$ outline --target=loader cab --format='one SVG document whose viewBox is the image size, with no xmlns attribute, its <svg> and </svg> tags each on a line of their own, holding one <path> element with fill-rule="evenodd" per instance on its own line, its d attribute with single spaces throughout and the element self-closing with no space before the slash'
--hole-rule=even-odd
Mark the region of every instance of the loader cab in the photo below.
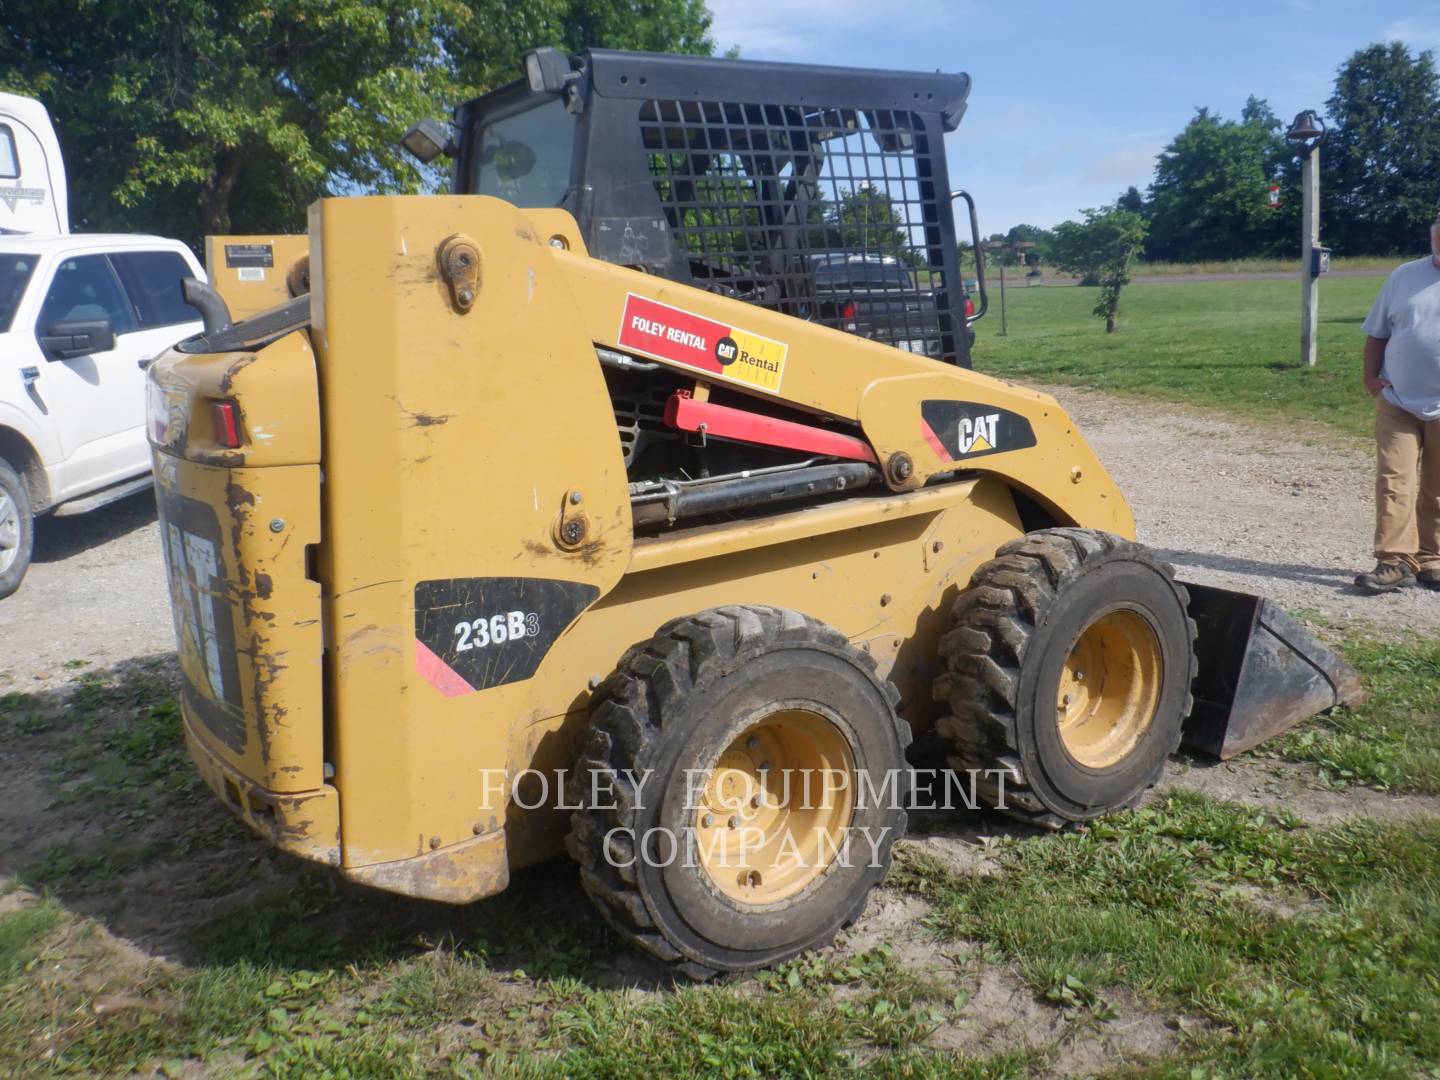
<svg viewBox="0 0 1440 1080">
<path fill-rule="evenodd" d="M 523 208 L 563 208 L 575 216 L 591 256 L 852 333 L 858 324 L 817 280 L 816 268 L 846 263 L 903 265 L 907 284 L 897 290 L 882 341 L 945 362 L 969 367 L 969 331 L 944 144 L 964 113 L 970 82 L 965 74 L 925 74 L 590 50 L 568 58 L 553 48 L 526 53 L 524 77 L 456 109 L 452 191 L 497 196 Z"/>
<path fill-rule="evenodd" d="M 47 112 L 39 101 L 14 94 L 0 93 L 0 235 L 12 234 L 42 236 L 68 235 L 68 194 L 59 143 Z"/>
</svg>

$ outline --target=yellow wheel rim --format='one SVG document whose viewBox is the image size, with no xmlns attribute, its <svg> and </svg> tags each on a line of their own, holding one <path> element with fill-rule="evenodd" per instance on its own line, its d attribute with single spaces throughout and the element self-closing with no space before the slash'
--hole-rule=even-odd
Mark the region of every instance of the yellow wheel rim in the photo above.
<svg viewBox="0 0 1440 1080">
<path fill-rule="evenodd" d="M 748 905 L 772 904 L 798 894 L 819 877 L 843 849 L 854 806 L 855 766 L 849 744 L 838 728 L 824 716 L 802 709 L 786 709 L 768 714 L 745 728 L 718 758 L 697 801 L 694 824 L 701 866 L 716 889 L 731 900 Z"/>
<path fill-rule="evenodd" d="M 1087 626 L 1074 643 L 1061 674 L 1056 704 L 1059 732 L 1067 752 L 1081 765 L 1096 769 L 1111 767 L 1129 754 L 1150 727 L 1157 709 L 1163 678 L 1163 660 L 1159 639 L 1148 622 L 1131 610 L 1117 610 L 1102 615 Z"/>
</svg>

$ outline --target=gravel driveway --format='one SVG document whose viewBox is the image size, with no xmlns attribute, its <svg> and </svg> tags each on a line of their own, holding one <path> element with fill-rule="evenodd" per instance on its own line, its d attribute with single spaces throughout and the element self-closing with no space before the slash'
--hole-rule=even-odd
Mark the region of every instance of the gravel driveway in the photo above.
<svg viewBox="0 0 1440 1080">
<path fill-rule="evenodd" d="M 1369 567 L 1372 469 L 1368 443 L 1311 425 L 1282 429 L 1197 409 L 1120 399 L 1068 388 L 1049 388 L 1070 411 L 1135 507 L 1140 537 L 1175 563 L 1183 579 L 1271 596 L 1290 610 L 1388 635 L 1440 632 L 1440 593 L 1411 589 L 1379 597 L 1361 596 L 1349 582 L 1357 569 Z M 41 521 L 36 533 L 36 562 L 20 592 L 0 603 L 0 689 L 30 690 L 73 678 L 77 659 L 102 668 L 121 660 L 172 651 L 173 641 L 153 499 L 145 493 L 88 515 Z"/>
<path fill-rule="evenodd" d="M 1370 442 L 1311 424 L 1274 425 L 1194 408 L 1114 398 L 1088 391 L 1046 387 L 1067 408 L 1131 502 L 1140 538 L 1174 564 L 1181 579 L 1269 596 L 1293 613 L 1320 616 L 1323 621 L 1386 636 L 1440 633 L 1440 593 L 1413 587 L 1377 597 L 1362 593 L 1351 584 L 1356 571 L 1372 567 L 1374 449 Z"/>
<path fill-rule="evenodd" d="M 145 491 L 88 514 L 39 520 L 36 527 L 34 561 L 18 593 L 0 601 L 0 691 L 39 689 L 72 678 L 80 664 L 104 669 L 121 660 L 172 652 L 175 646 L 153 495 Z"/>
</svg>

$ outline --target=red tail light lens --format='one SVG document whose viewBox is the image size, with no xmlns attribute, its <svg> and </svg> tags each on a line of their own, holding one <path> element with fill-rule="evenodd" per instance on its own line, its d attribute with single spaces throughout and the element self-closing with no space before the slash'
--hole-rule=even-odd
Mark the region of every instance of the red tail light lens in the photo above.
<svg viewBox="0 0 1440 1080">
<path fill-rule="evenodd" d="M 853 320 L 856 316 L 857 311 L 856 304 L 852 301 L 847 301 L 843 306 L 841 310 L 841 317 L 846 320 Z"/>
<path fill-rule="evenodd" d="M 211 406 L 212 425 L 216 441 L 223 447 L 230 449 L 238 449 L 241 445 L 238 407 L 234 401 L 212 401 Z"/>
<path fill-rule="evenodd" d="M 965 300 L 965 313 L 966 317 L 973 317 L 975 312 L 975 304 L 973 298 L 967 296 Z"/>
</svg>

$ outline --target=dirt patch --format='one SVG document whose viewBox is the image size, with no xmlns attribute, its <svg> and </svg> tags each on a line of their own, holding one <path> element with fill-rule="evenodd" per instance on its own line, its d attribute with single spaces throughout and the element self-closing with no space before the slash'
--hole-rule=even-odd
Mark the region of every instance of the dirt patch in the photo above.
<svg viewBox="0 0 1440 1080">
<path fill-rule="evenodd" d="M 1064 1008 L 1040 999 L 1011 966 L 997 962 L 976 944 L 938 940 L 926 926 L 934 908 L 923 899 L 881 888 L 874 893 L 862 917 L 829 953 L 837 957 L 858 956 L 883 945 L 904 969 L 937 985 L 942 999 L 962 1002 L 925 1040 L 930 1049 L 981 1057 L 1001 1048 L 1025 1048 L 1043 1052 L 1049 1064 L 1040 1075 L 1065 1077 L 1103 1072 L 1122 1064 L 1166 1056 L 1178 1047 L 1181 1032 L 1204 1024 L 1187 1018 L 1184 1024 L 1153 1009 L 1125 990 L 1106 992 L 1104 1014 Z M 931 854 L 944 849 L 946 861 L 961 845 L 934 836 L 928 840 L 905 845 Z M 975 872 L 996 873 L 993 864 L 984 859 Z"/>
<path fill-rule="evenodd" d="M 1040 1001 L 1009 969 L 991 965 L 971 977 L 971 997 L 961 1017 L 937 1030 L 930 1040 L 936 1048 L 978 1055 L 1000 1045 L 1050 1050 L 1053 1056 L 1044 1076 L 1071 1077 L 1108 1072 L 1121 1065 L 1170 1055 L 1179 1047 L 1181 1030 L 1205 1025 L 1191 1019 L 1184 1024 L 1149 1009 L 1126 991 L 1112 991 L 1106 994 L 1109 1017 L 1103 1020 L 1089 1013 L 1058 1008 Z"/>
<path fill-rule="evenodd" d="M 1330 825 L 1349 818 L 1369 818 L 1387 821 L 1399 821 L 1426 815 L 1440 815 L 1440 797 L 1410 794 L 1399 795 L 1363 787 L 1332 787 L 1323 783 L 1315 766 L 1245 755 L 1223 763 L 1200 758 L 1172 759 L 1152 798 L 1176 789 L 1198 791 L 1210 797 L 1255 806 L 1275 813 L 1288 812 L 1315 826 Z"/>
</svg>

